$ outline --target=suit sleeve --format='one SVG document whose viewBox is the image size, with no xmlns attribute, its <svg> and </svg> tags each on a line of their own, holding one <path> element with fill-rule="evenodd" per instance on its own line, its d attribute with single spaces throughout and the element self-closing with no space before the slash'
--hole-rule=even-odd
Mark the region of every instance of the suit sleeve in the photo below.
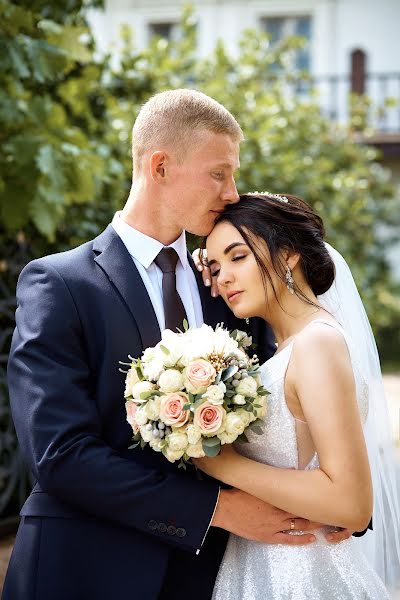
<svg viewBox="0 0 400 600">
<path fill-rule="evenodd" d="M 17 289 L 16 329 L 13 337 L 8 369 L 9 394 L 14 422 L 23 454 L 42 491 L 86 514 L 111 521 L 126 527 L 131 527 L 192 552 L 199 550 L 208 527 L 217 501 L 219 488 L 217 483 L 210 481 L 198 481 L 179 473 L 169 473 L 147 468 L 131 459 L 127 459 L 105 443 L 102 437 L 102 425 L 96 403 L 94 375 L 89 369 L 82 329 L 74 300 L 64 280 L 56 269 L 43 258 L 29 264 L 21 273 Z M 172 537 L 159 530 L 154 524 L 170 522 L 174 520 L 181 533 Z"/>
</svg>

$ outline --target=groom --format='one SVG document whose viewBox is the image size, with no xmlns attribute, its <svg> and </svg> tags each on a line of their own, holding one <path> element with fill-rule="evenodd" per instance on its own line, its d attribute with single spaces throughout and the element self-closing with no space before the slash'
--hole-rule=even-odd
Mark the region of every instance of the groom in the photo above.
<svg viewBox="0 0 400 600">
<path fill-rule="evenodd" d="M 21 449 L 37 482 L 21 511 L 22 518 L 5 583 L 3 600 L 120 600 L 128 598 L 177 600 L 189 597 L 200 600 L 209 599 L 229 532 L 262 542 L 303 544 L 312 542 L 312 535 L 287 536 L 293 517 L 238 490 L 220 490 L 216 480 L 199 480 L 193 470 L 184 474 L 162 456 L 148 449 L 128 450 L 132 433 L 125 419 L 123 375 L 118 372 L 118 362 L 130 355 L 139 356 L 146 347 L 155 345 L 170 317 L 160 252 L 167 246 L 176 263 L 175 307 L 180 305 L 192 327 L 206 322 L 213 326 L 222 321 L 230 328 L 246 328 L 245 323 L 234 318 L 219 298 L 212 299 L 186 250 L 184 230 L 200 235 L 208 235 L 218 214 L 229 203 L 239 201 L 233 174 L 239 167 L 239 145 L 243 133 L 232 115 L 222 106 L 200 92 L 177 90 L 158 94 L 143 106 L 133 128 L 133 183 L 124 211 L 116 214 L 111 225 L 94 240 L 68 252 L 32 261 L 21 273 L 17 292 L 18 306 L 8 374 L 12 411 Z M 261 363 L 275 352 L 271 334 L 258 319 L 253 319 L 250 327 Z M 296 517 L 295 528 L 307 531 L 316 525 Z M 348 536 L 348 532 L 335 533 L 336 541 Z"/>
</svg>

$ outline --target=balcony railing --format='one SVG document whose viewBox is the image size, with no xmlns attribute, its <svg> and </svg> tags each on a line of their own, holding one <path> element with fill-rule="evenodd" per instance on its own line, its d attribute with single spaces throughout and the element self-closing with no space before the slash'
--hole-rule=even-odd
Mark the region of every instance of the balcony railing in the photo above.
<svg viewBox="0 0 400 600">
<path fill-rule="evenodd" d="M 400 133 L 400 72 L 395 73 L 366 73 L 363 82 L 363 86 L 356 90 L 354 84 L 354 77 L 351 73 L 347 75 L 336 75 L 311 77 L 296 84 L 296 95 L 308 95 L 311 90 L 315 91 L 323 114 L 336 123 L 346 124 L 351 121 L 354 127 L 361 129 L 365 127 L 381 133 Z"/>
</svg>

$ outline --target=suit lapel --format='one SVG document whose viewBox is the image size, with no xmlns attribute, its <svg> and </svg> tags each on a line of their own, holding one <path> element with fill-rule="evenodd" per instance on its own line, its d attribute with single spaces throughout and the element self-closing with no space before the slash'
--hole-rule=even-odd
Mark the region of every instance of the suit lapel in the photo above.
<svg viewBox="0 0 400 600">
<path fill-rule="evenodd" d="M 204 322 L 214 328 L 218 323 L 224 322 L 227 327 L 227 308 L 221 297 L 213 298 L 211 295 L 210 288 L 206 287 L 205 286 L 202 279 L 202 275 L 195 267 L 193 259 L 188 251 L 188 259 L 191 267 L 195 275 L 202 306 Z"/>
<path fill-rule="evenodd" d="M 124 244 L 111 225 L 94 240 L 93 247 L 95 254 L 95 262 L 103 269 L 111 283 L 121 296 L 135 321 L 140 333 L 143 348 L 156 345 L 162 339 L 156 315 L 146 289 L 135 265 Z"/>
</svg>

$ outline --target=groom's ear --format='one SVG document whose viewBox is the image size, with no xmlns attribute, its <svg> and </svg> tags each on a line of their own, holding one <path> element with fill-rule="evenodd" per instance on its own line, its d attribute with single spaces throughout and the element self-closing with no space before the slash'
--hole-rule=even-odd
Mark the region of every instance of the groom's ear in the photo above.
<svg viewBox="0 0 400 600">
<path fill-rule="evenodd" d="M 156 151 L 151 154 L 150 160 L 150 171 L 152 179 L 157 183 L 163 183 L 166 178 L 166 166 L 168 161 L 168 157 L 165 151 Z"/>
</svg>

